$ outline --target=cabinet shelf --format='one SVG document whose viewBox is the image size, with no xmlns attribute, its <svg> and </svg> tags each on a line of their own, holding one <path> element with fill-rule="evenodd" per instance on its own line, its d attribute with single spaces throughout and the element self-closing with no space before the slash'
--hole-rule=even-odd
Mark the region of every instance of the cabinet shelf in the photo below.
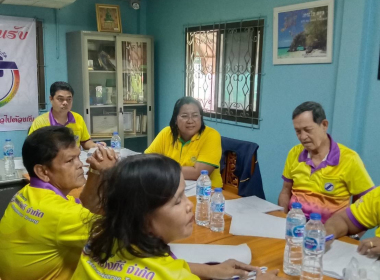
<svg viewBox="0 0 380 280">
<path fill-rule="evenodd" d="M 131 107 L 140 106 L 147 106 L 147 103 L 125 103 L 122 105 L 126 107 L 130 107 L 133 106 Z"/>
<path fill-rule="evenodd" d="M 147 134 L 125 134 L 124 137 L 124 139 L 138 138 L 142 138 L 147 137 Z M 111 136 L 96 136 L 93 135 L 91 136 L 92 140 L 96 141 L 100 141 L 109 140 L 113 137 Z"/>
<path fill-rule="evenodd" d="M 115 107 L 116 109 L 116 105 L 90 105 L 90 108 L 98 108 L 109 107 L 107 108 L 111 107 Z"/>
<path fill-rule="evenodd" d="M 101 70 L 89 70 L 89 73 L 104 73 L 102 74 L 107 73 L 116 73 L 116 71 Z"/>
</svg>

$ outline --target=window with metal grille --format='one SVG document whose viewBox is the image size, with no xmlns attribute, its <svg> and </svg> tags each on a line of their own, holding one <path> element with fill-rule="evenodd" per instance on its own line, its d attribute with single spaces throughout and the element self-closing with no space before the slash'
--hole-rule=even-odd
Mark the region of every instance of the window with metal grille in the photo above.
<svg viewBox="0 0 380 280">
<path fill-rule="evenodd" d="M 45 110 L 46 108 L 45 86 L 45 66 L 44 61 L 43 30 L 43 26 L 42 21 L 37 20 L 36 23 L 36 39 L 37 49 L 36 47 L 37 55 L 37 74 L 38 92 L 38 96 L 39 110 Z"/>
<path fill-rule="evenodd" d="M 264 19 L 253 20 L 230 23 L 223 23 L 186 28 L 186 95 L 196 98 L 202 105 L 206 117 L 218 122 L 229 121 L 234 124 L 253 127 L 259 123 L 259 105 L 264 25 Z"/>
</svg>

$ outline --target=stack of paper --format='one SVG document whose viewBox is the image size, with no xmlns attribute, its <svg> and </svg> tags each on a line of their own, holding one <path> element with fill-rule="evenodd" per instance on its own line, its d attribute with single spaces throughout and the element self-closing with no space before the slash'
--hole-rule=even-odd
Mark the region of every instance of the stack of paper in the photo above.
<svg viewBox="0 0 380 280">
<path fill-rule="evenodd" d="M 235 235 L 253 236 L 283 239 L 285 238 L 286 220 L 285 218 L 281 218 L 266 214 L 253 210 L 248 213 L 241 214 L 233 216 L 232 220 L 229 233 Z"/>
<path fill-rule="evenodd" d="M 364 255 L 360 255 L 357 251 L 358 246 L 337 240 L 336 240 L 331 244 L 331 248 L 324 254 L 323 259 L 323 263 L 324 275 L 339 279 L 343 279 L 343 269 L 348 266 L 350 262 L 352 257 L 355 257 L 358 261 L 360 267 L 369 267 L 375 263 L 376 259 L 368 257 Z"/>
<path fill-rule="evenodd" d="M 185 185 L 186 183 L 185 190 L 185 195 L 188 197 L 196 195 L 196 181 L 190 180 L 185 180 Z"/>
<path fill-rule="evenodd" d="M 266 213 L 274 211 L 279 211 L 277 210 L 283 211 L 283 207 L 274 204 L 255 196 L 246 197 L 232 200 L 227 200 L 225 203 L 226 214 L 231 216 L 244 214 L 249 213 L 253 211 L 257 211 L 262 213 Z"/>
<path fill-rule="evenodd" d="M 235 246 L 231 245 L 216 245 L 190 244 L 169 244 L 172 252 L 178 259 L 183 259 L 188 262 L 197 263 L 220 263 L 232 258 L 244 263 L 250 264 L 251 260 L 251 253 L 250 249 L 247 244 L 243 244 Z"/>
</svg>

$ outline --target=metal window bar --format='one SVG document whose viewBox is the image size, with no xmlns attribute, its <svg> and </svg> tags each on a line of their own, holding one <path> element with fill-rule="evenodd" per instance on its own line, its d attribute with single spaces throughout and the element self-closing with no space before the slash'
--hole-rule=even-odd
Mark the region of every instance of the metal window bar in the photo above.
<svg viewBox="0 0 380 280">
<path fill-rule="evenodd" d="M 210 25 L 203 25 L 196 27 L 189 27 L 185 28 L 186 52 L 186 66 L 185 71 L 186 87 L 186 95 L 194 97 L 200 101 L 205 112 L 205 116 L 216 122 L 224 122 L 253 127 L 259 124 L 259 108 L 261 77 L 261 65 L 264 23 L 264 19 L 226 23 L 221 23 Z"/>
</svg>

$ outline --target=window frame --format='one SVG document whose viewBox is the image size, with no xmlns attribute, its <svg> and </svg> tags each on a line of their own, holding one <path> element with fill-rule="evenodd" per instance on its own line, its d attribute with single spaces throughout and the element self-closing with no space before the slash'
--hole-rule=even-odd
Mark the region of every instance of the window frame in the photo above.
<svg viewBox="0 0 380 280">
<path fill-rule="evenodd" d="M 215 30 L 217 35 L 215 62 L 215 80 L 214 85 L 217 89 L 214 96 L 214 105 L 213 112 L 206 110 L 204 116 L 208 117 L 212 120 L 225 120 L 234 123 L 239 123 L 244 126 L 248 124 L 255 125 L 259 125 L 261 88 L 261 81 L 263 58 L 264 28 L 265 20 L 261 18 L 259 19 L 247 20 L 243 20 L 239 22 L 228 22 L 224 23 L 194 26 L 185 28 L 185 95 L 192 96 L 189 93 L 189 87 L 187 75 L 187 63 L 189 56 L 188 52 L 187 39 L 189 32 L 208 31 Z M 251 65 L 257 64 L 257 73 L 250 76 L 249 102 L 248 106 L 249 110 L 244 111 L 250 115 L 247 117 L 238 116 L 244 113 L 243 109 L 229 109 L 235 111 L 235 115 L 230 116 L 224 113 L 223 110 L 229 110 L 219 106 L 218 96 L 225 97 L 225 88 L 223 82 L 222 91 L 219 87 L 219 80 L 225 76 L 225 72 L 219 74 L 219 70 L 221 66 L 224 68 L 227 54 L 227 52 L 223 52 L 223 57 L 221 58 L 221 49 L 222 43 L 225 47 L 226 38 L 221 42 L 221 35 L 226 33 L 228 29 L 240 29 L 240 33 L 246 28 L 255 28 L 254 36 L 259 36 L 259 40 L 257 44 L 252 44 L 251 52 L 256 55 L 251 55 Z M 254 106 L 255 76 L 258 75 L 257 80 L 256 111 L 253 110 Z"/>
</svg>

